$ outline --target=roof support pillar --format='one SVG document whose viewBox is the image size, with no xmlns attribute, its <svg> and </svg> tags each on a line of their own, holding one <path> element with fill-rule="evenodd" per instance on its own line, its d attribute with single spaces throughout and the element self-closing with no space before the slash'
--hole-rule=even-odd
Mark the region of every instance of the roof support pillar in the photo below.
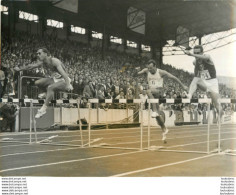
<svg viewBox="0 0 236 195">
<path fill-rule="evenodd" d="M 11 1 L 9 5 L 8 12 L 9 16 L 8 21 L 8 28 L 9 26 L 8 31 L 9 29 L 8 36 L 8 40 L 10 43 L 14 30 L 15 32 L 16 21 L 17 23 L 18 15 L 19 11 L 15 9 L 15 8 L 12 1 Z"/>
<path fill-rule="evenodd" d="M 151 55 L 153 59 L 156 59 L 156 48 L 153 44 L 151 47 Z"/>
<path fill-rule="evenodd" d="M 65 32 L 66 40 L 68 40 L 71 34 L 71 26 L 67 20 L 65 23 L 64 21 L 64 25 L 63 29 Z"/>
<path fill-rule="evenodd" d="M 202 35 L 199 35 L 198 37 L 199 45 L 203 44 L 202 43 Z"/>
<path fill-rule="evenodd" d="M 90 28 L 88 28 L 87 30 L 86 28 L 86 33 L 88 46 L 92 45 L 91 44 L 92 38 L 92 32 Z"/>
<path fill-rule="evenodd" d="M 139 42 L 137 43 L 138 49 L 138 55 L 141 56 L 142 52 L 141 44 L 142 46 L 141 42 Z"/>
<path fill-rule="evenodd" d="M 124 38 L 122 39 L 122 43 L 124 51 L 127 49 L 127 40 L 128 39 Z"/>
<path fill-rule="evenodd" d="M 46 28 L 46 21 L 45 17 L 41 16 L 39 16 L 38 29 L 39 35 L 42 37 L 44 37 L 47 26 Z"/>
<path fill-rule="evenodd" d="M 159 62 L 160 68 L 162 68 L 163 60 L 163 46 L 161 42 L 163 41 L 160 41 L 159 50 Z"/>
<path fill-rule="evenodd" d="M 104 59 L 105 54 L 109 46 L 110 42 L 110 38 L 108 34 L 106 32 L 106 27 L 107 26 L 103 25 L 103 30 L 102 45 L 102 59 Z"/>
</svg>

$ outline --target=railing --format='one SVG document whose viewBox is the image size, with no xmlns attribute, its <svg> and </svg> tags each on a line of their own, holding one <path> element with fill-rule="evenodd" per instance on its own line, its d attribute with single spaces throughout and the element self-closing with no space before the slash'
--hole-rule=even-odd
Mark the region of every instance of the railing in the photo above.
<svg viewBox="0 0 236 195">
<path fill-rule="evenodd" d="M 39 79 L 43 77 L 39 77 L 25 76 L 21 76 L 19 80 L 18 87 L 18 98 L 23 98 L 22 95 L 22 80 L 25 79 Z"/>
</svg>

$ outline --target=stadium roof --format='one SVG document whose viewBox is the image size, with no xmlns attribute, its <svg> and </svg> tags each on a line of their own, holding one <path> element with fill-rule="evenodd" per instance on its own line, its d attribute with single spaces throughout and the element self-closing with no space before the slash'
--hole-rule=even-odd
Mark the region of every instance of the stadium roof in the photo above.
<svg viewBox="0 0 236 195">
<path fill-rule="evenodd" d="M 74 13 L 52 6 L 56 2 L 48 1 L 38 1 L 14 2 L 14 7 L 39 15 L 43 15 L 47 18 L 54 19 L 87 28 L 99 32 L 105 32 L 111 35 L 119 37 L 149 45 L 159 45 L 161 39 L 163 44 L 164 44 L 166 40 L 175 40 L 177 26 L 182 26 L 190 30 L 190 36 L 201 36 L 217 32 L 229 30 L 236 27 L 236 16 L 235 12 L 236 8 L 236 0 L 218 1 L 214 0 L 206 1 L 197 0 L 193 1 L 187 0 L 184 1 L 180 0 L 171 1 L 167 0 L 78 0 L 78 13 Z M 127 27 L 127 11 L 130 6 L 144 11 L 146 15 L 145 30 L 145 35 L 134 32 Z M 9 2 L 2 3 L 7 5 Z"/>
</svg>

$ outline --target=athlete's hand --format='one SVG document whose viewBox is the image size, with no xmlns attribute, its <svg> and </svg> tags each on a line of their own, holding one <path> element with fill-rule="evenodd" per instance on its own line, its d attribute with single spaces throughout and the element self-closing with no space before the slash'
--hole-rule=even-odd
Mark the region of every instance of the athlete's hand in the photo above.
<svg viewBox="0 0 236 195">
<path fill-rule="evenodd" d="M 187 91 L 190 89 L 186 86 L 183 86 L 183 88 L 186 92 Z"/>
<path fill-rule="evenodd" d="M 193 54 L 189 51 L 187 50 L 183 51 L 186 53 L 184 54 L 191 56 Z"/>
<path fill-rule="evenodd" d="M 138 72 L 140 71 L 140 67 L 136 67 L 134 72 L 133 77 L 138 77 Z"/>
<path fill-rule="evenodd" d="M 73 86 L 70 84 L 69 83 L 66 87 L 66 91 L 70 91 L 73 90 Z"/>
</svg>

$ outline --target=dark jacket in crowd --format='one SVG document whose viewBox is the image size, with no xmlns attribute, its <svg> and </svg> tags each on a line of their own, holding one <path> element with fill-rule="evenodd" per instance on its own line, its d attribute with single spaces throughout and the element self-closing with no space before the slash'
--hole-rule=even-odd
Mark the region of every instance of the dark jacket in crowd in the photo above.
<svg viewBox="0 0 236 195">
<path fill-rule="evenodd" d="M 0 107 L 0 116 L 2 119 L 0 122 L 0 130 L 3 131 L 7 131 L 8 127 L 12 133 L 14 131 L 15 123 L 15 114 L 17 110 L 15 106 L 14 105 L 6 104 L 5 104 Z"/>
</svg>

